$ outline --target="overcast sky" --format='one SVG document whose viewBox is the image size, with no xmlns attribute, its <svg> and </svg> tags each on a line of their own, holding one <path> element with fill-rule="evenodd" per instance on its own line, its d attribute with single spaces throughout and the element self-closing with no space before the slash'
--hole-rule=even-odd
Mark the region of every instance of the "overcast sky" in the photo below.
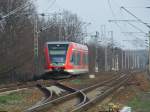
<svg viewBox="0 0 150 112">
<path fill-rule="evenodd" d="M 82 20 L 83 21 L 93 23 L 87 27 L 88 31 L 88 32 L 93 33 L 96 31 L 102 32 L 101 31 L 101 27 L 102 25 L 106 25 L 106 31 L 110 31 L 113 30 L 114 34 L 114 40 L 118 41 L 119 43 L 124 44 L 129 47 L 130 46 L 129 43 L 127 42 L 122 42 L 122 40 L 135 40 L 137 37 L 139 42 L 141 38 L 143 40 L 147 39 L 145 38 L 143 34 L 139 33 L 137 33 L 132 36 L 130 36 L 125 33 L 120 33 L 123 32 L 138 32 L 141 30 L 144 32 L 148 32 L 148 28 L 143 25 L 136 22 L 133 23 L 129 25 L 127 22 L 117 22 L 117 24 L 115 23 L 109 23 L 108 20 L 121 19 L 136 19 L 124 11 L 119 8 L 122 6 L 123 6 L 134 14 L 145 22 L 146 22 L 150 23 L 150 9 L 148 9 L 144 8 L 150 6 L 150 0 L 37 0 L 37 7 L 39 11 L 39 12 L 52 13 L 56 11 L 60 11 L 64 9 L 67 10 L 71 11 L 72 13 L 76 13 Z M 139 28 L 134 28 L 132 27 L 136 25 Z M 132 46 L 133 47 L 138 47 L 134 45 L 133 45 Z M 126 45 L 127 43 L 128 43 L 128 45 Z"/>
</svg>

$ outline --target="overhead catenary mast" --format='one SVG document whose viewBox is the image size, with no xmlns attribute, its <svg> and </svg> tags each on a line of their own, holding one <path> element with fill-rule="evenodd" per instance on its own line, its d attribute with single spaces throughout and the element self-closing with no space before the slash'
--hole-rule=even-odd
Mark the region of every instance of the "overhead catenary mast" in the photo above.
<svg viewBox="0 0 150 112">
<path fill-rule="evenodd" d="M 124 7 L 122 5 L 121 9 L 122 9 L 132 16 L 136 19 L 141 23 L 145 25 L 146 27 L 150 29 L 150 25 L 149 25 L 135 15 Z M 148 32 L 149 42 L 149 67 L 148 68 L 150 73 L 150 31 Z"/>
</svg>

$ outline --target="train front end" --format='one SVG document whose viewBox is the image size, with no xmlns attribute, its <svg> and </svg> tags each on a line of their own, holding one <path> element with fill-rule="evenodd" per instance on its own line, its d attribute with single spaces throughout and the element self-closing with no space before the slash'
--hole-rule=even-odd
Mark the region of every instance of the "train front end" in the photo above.
<svg viewBox="0 0 150 112">
<path fill-rule="evenodd" d="M 47 42 L 45 45 L 45 55 L 46 59 L 45 62 L 46 60 L 45 71 L 45 75 L 49 77 L 54 76 L 66 75 L 65 71 L 64 71 L 66 63 L 66 58 L 68 49 L 69 43 L 65 42 L 66 43 L 54 42 Z"/>
</svg>

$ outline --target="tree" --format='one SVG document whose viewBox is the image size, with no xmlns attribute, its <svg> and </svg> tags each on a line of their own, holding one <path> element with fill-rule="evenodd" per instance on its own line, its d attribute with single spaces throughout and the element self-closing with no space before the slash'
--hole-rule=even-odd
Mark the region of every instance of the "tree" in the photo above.
<svg viewBox="0 0 150 112">
<path fill-rule="evenodd" d="M 8 14 L 10 12 L 17 9 L 19 7 L 24 5 L 28 5 L 27 6 L 19 10 L 15 13 L 11 15 L 4 19 L 5 22 L 3 31 L 0 32 L 0 50 L 1 48 L 0 55 L 0 75 L 4 75 L 13 73 L 21 75 L 33 72 L 33 63 L 33 28 L 34 24 L 32 23 L 34 22 L 33 15 L 36 13 L 35 8 L 32 2 L 31 1 L 27 0 L 0 0 L 0 6 L 1 4 L 0 11 L 0 12 L 3 16 Z"/>
<path fill-rule="evenodd" d="M 51 18 L 47 21 L 43 22 L 44 25 L 45 23 L 50 25 L 50 26 L 46 31 L 42 31 L 45 33 L 42 34 L 42 38 L 45 38 L 46 41 L 56 41 L 60 40 L 62 41 L 66 41 L 81 42 L 81 41 L 83 37 L 83 31 L 82 29 L 83 23 L 78 17 L 76 14 L 72 14 L 71 12 L 67 11 L 62 11 L 61 13 L 57 13 L 53 14 Z"/>
</svg>

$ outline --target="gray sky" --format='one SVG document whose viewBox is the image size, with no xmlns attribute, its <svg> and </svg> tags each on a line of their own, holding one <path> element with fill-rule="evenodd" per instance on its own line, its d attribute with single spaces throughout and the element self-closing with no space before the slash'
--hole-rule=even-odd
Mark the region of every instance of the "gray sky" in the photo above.
<svg viewBox="0 0 150 112">
<path fill-rule="evenodd" d="M 150 6 L 150 0 L 57 0 L 54 2 L 55 0 L 37 0 L 37 7 L 39 11 L 40 12 L 53 13 L 53 12 L 65 9 L 77 14 L 83 21 L 87 22 L 91 22 L 92 24 L 87 27 L 88 31 L 88 32 L 92 33 L 96 31 L 101 31 L 101 27 L 102 25 L 106 25 L 106 31 L 114 30 L 114 39 L 120 43 L 123 44 L 128 47 L 135 47 L 137 48 L 138 47 L 134 45 L 130 45 L 129 43 L 124 41 L 123 43 L 122 40 L 135 40 L 136 38 L 140 38 L 138 41 L 146 39 L 146 37 L 142 36 L 144 35 L 139 33 L 132 35 L 134 36 L 129 36 L 126 34 L 120 32 L 138 32 L 140 31 L 132 27 L 134 24 L 144 32 L 148 32 L 148 27 L 147 29 L 144 25 L 135 22 L 131 24 L 133 24 L 132 26 L 130 25 L 128 23 L 120 22 L 116 23 L 118 24 L 113 23 L 109 23 L 108 20 L 113 19 L 136 19 L 134 18 L 124 11 L 119 8 L 122 6 L 123 6 L 129 10 L 134 14 L 145 22 L 146 22 L 150 23 L 150 9 L 143 8 L 149 6 Z M 129 44 L 127 45 L 126 45 L 127 43 Z"/>
</svg>

